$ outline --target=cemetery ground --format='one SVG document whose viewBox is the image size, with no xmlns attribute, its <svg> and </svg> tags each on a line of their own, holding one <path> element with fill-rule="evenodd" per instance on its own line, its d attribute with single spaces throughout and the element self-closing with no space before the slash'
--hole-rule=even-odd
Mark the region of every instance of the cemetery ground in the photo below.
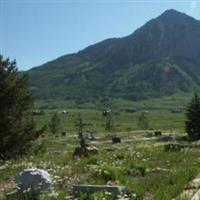
<svg viewBox="0 0 200 200">
<path fill-rule="evenodd" d="M 102 108 L 97 109 L 87 106 L 76 109 L 75 107 L 67 108 L 59 102 L 56 107 L 50 103 L 38 103 L 38 108 L 43 106 L 44 110 L 44 114 L 34 116 L 39 127 L 48 123 L 53 114 L 56 112 L 61 120 L 61 126 L 59 131 L 54 135 L 50 134 L 48 130 L 37 140 L 30 153 L 25 157 L 14 160 L 5 161 L 0 161 L 0 199 L 6 199 L 6 194 L 13 191 L 15 178 L 18 173 L 28 168 L 37 168 L 47 170 L 53 179 L 53 193 L 41 195 L 40 200 L 51 200 L 56 199 L 60 200 L 69 199 L 72 194 L 72 186 L 78 184 L 105 185 L 121 185 L 126 187 L 129 192 L 128 199 L 161 200 L 170 200 L 174 199 L 181 200 L 191 199 L 191 196 L 187 197 L 181 195 L 189 186 L 191 181 L 200 174 L 200 142 L 186 142 L 180 137 L 184 135 L 184 112 L 172 112 L 172 109 L 177 108 L 177 103 L 173 108 L 168 100 L 168 104 L 163 107 L 158 107 L 162 104 L 156 104 L 150 108 L 141 105 L 133 105 L 137 108 L 137 112 L 127 112 L 119 106 L 117 110 L 114 106 L 113 113 L 113 118 L 114 128 L 111 134 L 105 131 L 105 126 L 106 120 L 102 115 Z M 85 157 L 72 157 L 74 150 L 79 144 L 79 142 L 74 124 L 78 113 L 81 113 L 84 124 L 84 134 L 95 132 L 96 139 L 91 141 L 87 140 L 89 145 L 98 148 L 98 154 Z M 149 122 L 149 126 L 147 130 L 142 130 L 138 125 L 138 117 L 143 111 L 147 117 Z M 171 141 L 159 140 L 159 137 L 154 137 L 154 131 L 159 131 L 164 135 L 170 136 L 174 139 Z M 102 194 L 98 193 L 88 197 L 83 194 L 75 199 L 103 199 Z M 119 136 L 122 140 L 122 143 L 112 144 L 111 135 Z M 168 149 L 166 150 L 166 144 L 179 144 L 182 148 Z M 192 195 L 199 189 L 199 186 L 189 188 Z M 104 194 L 104 199 L 112 199 L 108 194 Z M 44 108 L 47 104 L 53 106 Z M 61 132 L 66 132 L 66 135 L 62 135 Z M 67 113 L 61 113 L 65 109 Z"/>
</svg>

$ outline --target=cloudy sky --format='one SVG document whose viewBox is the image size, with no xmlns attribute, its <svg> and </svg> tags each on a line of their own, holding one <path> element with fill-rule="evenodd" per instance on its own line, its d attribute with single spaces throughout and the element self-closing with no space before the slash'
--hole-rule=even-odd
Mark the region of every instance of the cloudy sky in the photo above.
<svg viewBox="0 0 200 200">
<path fill-rule="evenodd" d="M 111 37 L 122 37 L 130 34 L 149 20 L 156 17 L 168 9 L 175 9 L 185 13 L 199 20 L 200 20 L 200 0 L 189 0 L 185 1 L 179 0 L 174 1 L 162 0 L 106 0 L 0 0 L 0 52 L 3 56 L 17 59 L 18 67 L 21 70 L 25 70 L 35 66 L 39 65 L 63 55 L 79 51 L 89 45 Z"/>
</svg>

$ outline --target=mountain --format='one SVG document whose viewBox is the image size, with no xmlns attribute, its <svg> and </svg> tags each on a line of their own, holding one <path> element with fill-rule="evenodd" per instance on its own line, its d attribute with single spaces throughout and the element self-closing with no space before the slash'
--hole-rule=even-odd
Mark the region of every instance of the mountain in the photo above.
<svg viewBox="0 0 200 200">
<path fill-rule="evenodd" d="M 122 38 L 111 38 L 90 46 L 76 53 L 63 56 L 37 67 L 33 68 L 26 72 L 29 76 L 30 80 L 31 89 L 37 98 L 55 98 L 76 99 L 83 101 L 95 100 L 99 98 L 118 97 L 135 100 L 150 97 L 156 97 L 164 95 L 170 95 L 179 92 L 191 92 L 200 88 L 200 21 L 175 10 L 168 10 L 156 18 L 149 21 L 143 26 L 130 35 Z"/>
</svg>

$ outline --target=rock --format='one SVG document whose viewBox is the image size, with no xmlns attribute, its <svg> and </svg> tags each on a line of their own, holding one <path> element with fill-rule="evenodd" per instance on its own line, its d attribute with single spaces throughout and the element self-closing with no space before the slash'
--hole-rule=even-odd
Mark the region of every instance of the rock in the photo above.
<svg viewBox="0 0 200 200">
<path fill-rule="evenodd" d="M 113 144 L 117 143 L 121 143 L 121 138 L 119 137 L 112 137 L 112 142 Z"/>
<path fill-rule="evenodd" d="M 88 146 L 87 148 L 86 146 L 86 151 L 91 155 L 98 154 L 99 150 L 98 152 L 98 148 L 92 146 Z"/>
<path fill-rule="evenodd" d="M 200 198 L 200 190 L 198 190 L 194 195 L 191 200 L 199 200 Z"/>
<path fill-rule="evenodd" d="M 20 172 L 19 176 L 17 179 L 17 188 L 20 190 L 27 190 L 27 191 L 31 190 L 35 191 L 35 190 L 40 193 L 41 192 L 46 192 L 51 190 L 51 184 L 52 182 L 50 176 L 47 171 L 40 169 L 25 169 L 24 171 Z"/>
<path fill-rule="evenodd" d="M 106 192 L 104 191 L 111 193 L 114 198 L 115 198 L 119 195 L 125 195 L 127 193 L 127 189 L 123 186 L 116 186 L 100 185 L 74 185 L 73 188 L 73 193 L 75 196 L 79 196 L 81 193 L 85 193 L 90 194 L 97 192 Z"/>
<path fill-rule="evenodd" d="M 82 157 L 86 157 L 92 155 L 98 154 L 99 152 L 97 148 L 92 146 L 86 146 L 85 148 L 77 147 L 76 146 L 75 150 L 73 154 L 73 157 L 77 157 L 75 156 Z"/>
</svg>

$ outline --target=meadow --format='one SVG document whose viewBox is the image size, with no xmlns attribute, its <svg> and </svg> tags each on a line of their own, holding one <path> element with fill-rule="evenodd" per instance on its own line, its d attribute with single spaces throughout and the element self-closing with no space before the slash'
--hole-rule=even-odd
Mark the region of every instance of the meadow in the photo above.
<svg viewBox="0 0 200 200">
<path fill-rule="evenodd" d="M 38 116 L 34 117 L 39 127 L 48 123 L 53 114 L 57 113 L 60 117 L 62 128 L 63 129 L 69 132 L 76 132 L 74 124 L 79 113 L 82 115 L 83 120 L 86 124 L 85 129 L 89 131 L 98 132 L 105 132 L 105 119 L 102 115 L 103 110 L 111 109 L 113 113 L 113 120 L 116 134 L 118 132 L 126 132 L 132 130 L 132 131 L 142 129 L 138 125 L 138 117 L 143 111 L 148 118 L 149 124 L 149 129 L 154 130 L 162 130 L 167 131 L 172 133 L 175 132 L 184 133 L 185 110 L 186 106 L 189 101 L 191 96 L 180 95 L 176 96 L 165 97 L 157 99 L 157 98 L 140 101 L 132 101 L 119 99 L 115 99 L 109 102 L 103 103 L 101 102 L 80 104 L 76 104 L 72 101 L 37 101 L 35 104 L 35 109 L 40 109 L 45 111 L 45 115 Z M 133 109 L 137 112 L 131 113 L 125 111 L 128 109 Z M 63 109 L 69 113 L 67 114 L 62 114 Z M 180 110 L 180 112 L 172 112 L 175 110 Z"/>
<path fill-rule="evenodd" d="M 40 197 L 41 200 L 62 200 L 66 199 L 93 200 L 111 199 L 110 195 L 98 193 L 90 196 L 83 195 L 76 198 L 71 197 L 72 188 L 74 184 L 98 184 L 123 185 L 127 187 L 130 195 L 126 199 L 162 200 L 183 199 L 180 194 L 192 179 L 196 177 L 200 172 L 200 142 L 188 142 L 176 140 L 169 142 L 184 145 L 186 147 L 178 151 L 165 151 L 164 146 L 167 142 L 158 140 L 154 137 L 151 137 L 156 130 L 160 130 L 164 135 L 179 136 L 185 135 L 184 130 L 184 123 L 185 119 L 184 110 L 189 98 L 170 97 L 172 98 L 165 98 L 159 101 L 155 100 L 139 102 L 131 102 L 119 100 L 112 102 L 114 129 L 112 133 L 108 133 L 105 129 L 106 118 L 102 116 L 102 110 L 109 108 L 104 105 L 97 107 L 90 104 L 81 105 L 79 108 L 71 102 L 62 101 L 58 102 L 37 102 L 34 109 L 43 109 L 46 114 L 34 116 L 39 128 L 48 123 L 51 117 L 56 112 L 61 120 L 61 127 L 58 133 L 54 135 L 50 134 L 48 128 L 46 131 L 35 144 L 28 155 L 22 158 L 5 162 L 1 161 L 0 166 L 0 199 L 5 199 L 5 194 L 13 190 L 15 177 L 22 169 L 35 167 L 45 169 L 51 174 L 53 181 L 53 188 L 54 192 L 51 195 L 45 194 Z M 86 157 L 72 157 L 75 147 L 79 146 L 79 142 L 76 131 L 75 123 L 78 113 L 80 113 L 85 124 L 84 129 L 84 133 L 94 132 L 97 139 L 93 141 L 86 140 L 90 146 L 94 146 L 98 148 L 99 154 Z M 148 130 L 142 130 L 138 125 L 138 116 L 144 111 L 149 121 L 149 126 Z M 111 138 L 111 134 L 120 136 L 122 139 L 122 143 L 112 144 Z M 137 111 L 133 113 L 125 112 L 126 108 L 135 108 Z M 182 112 L 175 113 L 171 111 L 177 108 L 182 108 Z M 62 110 L 66 110 L 69 114 L 63 114 Z M 66 132 L 66 137 L 60 134 L 64 131 Z M 18 197 L 13 197 L 13 199 L 17 199 Z M 19 199 L 25 198 L 19 197 Z"/>
</svg>

